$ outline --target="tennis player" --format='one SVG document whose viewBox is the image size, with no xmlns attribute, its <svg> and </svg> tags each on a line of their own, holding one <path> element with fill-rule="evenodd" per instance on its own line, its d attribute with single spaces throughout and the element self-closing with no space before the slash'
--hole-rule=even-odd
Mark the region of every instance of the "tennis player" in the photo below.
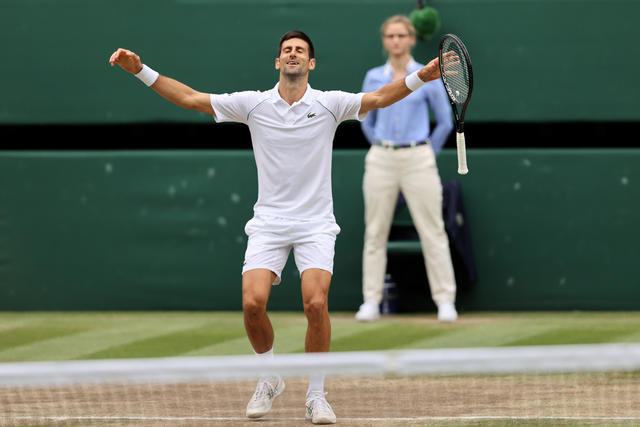
<svg viewBox="0 0 640 427">
<path fill-rule="evenodd" d="M 218 95 L 199 92 L 171 78 L 161 75 L 143 63 L 138 55 L 126 49 L 119 49 L 112 54 L 109 62 L 136 76 L 160 95 L 178 106 L 212 115 L 216 122 L 239 122 L 249 125 L 258 175 L 258 197 L 254 207 L 254 216 L 245 226 L 248 241 L 242 272 L 242 300 L 246 332 L 257 357 L 261 359 L 273 359 L 274 332 L 266 310 L 272 285 L 278 285 L 291 248 L 301 277 L 301 290 L 304 310 L 308 323 L 305 342 L 305 352 L 329 352 L 331 328 L 328 310 L 328 294 L 332 276 L 335 239 L 340 230 L 333 213 L 331 177 L 332 143 L 337 126 L 344 120 L 363 120 L 369 111 L 390 105 L 420 88 L 424 83 L 441 77 L 437 58 L 402 80 L 395 81 L 370 93 L 313 90 L 308 84 L 309 72 L 316 67 L 313 44 L 307 35 L 299 31 L 289 31 L 281 37 L 275 67 L 279 72 L 279 81 L 272 89 L 264 91 L 247 91 Z M 336 423 L 336 417 L 325 397 L 323 374 L 310 376 L 306 402 L 306 417 L 316 424 Z M 261 378 L 245 412 L 249 418 L 263 417 L 270 410 L 274 399 L 283 392 L 286 383 L 277 375 Z"/>
</svg>

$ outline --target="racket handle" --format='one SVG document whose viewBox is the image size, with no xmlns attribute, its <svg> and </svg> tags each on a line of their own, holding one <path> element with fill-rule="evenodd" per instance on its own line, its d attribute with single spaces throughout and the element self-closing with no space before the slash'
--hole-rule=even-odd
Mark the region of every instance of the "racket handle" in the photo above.
<svg viewBox="0 0 640 427">
<path fill-rule="evenodd" d="M 462 175 L 467 174 L 468 172 L 466 154 L 466 149 L 464 133 L 460 131 L 460 133 L 456 132 L 457 151 L 458 157 L 458 173 Z"/>
</svg>

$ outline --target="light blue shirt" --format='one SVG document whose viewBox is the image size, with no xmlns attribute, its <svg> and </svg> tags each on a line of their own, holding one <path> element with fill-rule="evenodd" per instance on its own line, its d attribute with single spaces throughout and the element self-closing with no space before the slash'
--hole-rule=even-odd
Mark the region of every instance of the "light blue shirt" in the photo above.
<svg viewBox="0 0 640 427">
<path fill-rule="evenodd" d="M 453 129 L 453 125 L 451 109 L 444 86 L 440 78 L 426 84 L 400 101 L 385 108 L 372 111 L 362 123 L 362 129 L 365 136 L 371 144 L 380 141 L 390 142 L 394 144 L 404 145 L 414 142 L 429 140 L 435 153 L 438 154 Z M 370 92 L 376 90 L 392 81 L 393 71 L 388 61 L 386 64 L 372 69 L 367 72 L 363 85 L 363 92 Z M 424 67 L 411 58 L 407 66 L 407 74 Z M 429 111 L 430 109 L 436 122 L 435 128 L 431 132 L 430 125 Z"/>
</svg>

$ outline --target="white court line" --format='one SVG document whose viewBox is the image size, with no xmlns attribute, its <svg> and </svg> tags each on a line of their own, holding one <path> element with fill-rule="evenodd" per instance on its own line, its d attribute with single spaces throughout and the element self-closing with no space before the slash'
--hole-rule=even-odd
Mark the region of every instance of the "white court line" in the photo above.
<svg viewBox="0 0 640 427">
<path fill-rule="evenodd" d="M 490 416 L 435 416 L 413 417 L 338 417 L 338 421 L 455 421 L 496 420 L 555 420 L 578 421 L 640 421 L 640 417 L 592 416 L 516 416 L 498 415 Z M 155 417 L 133 416 L 27 416 L 0 416 L 0 420 L 40 420 L 63 421 L 98 420 L 115 421 L 123 421 L 127 420 L 134 421 L 253 421 L 246 417 Z M 304 421 L 305 417 L 274 418 L 266 417 L 259 420 L 271 422 Z"/>
</svg>

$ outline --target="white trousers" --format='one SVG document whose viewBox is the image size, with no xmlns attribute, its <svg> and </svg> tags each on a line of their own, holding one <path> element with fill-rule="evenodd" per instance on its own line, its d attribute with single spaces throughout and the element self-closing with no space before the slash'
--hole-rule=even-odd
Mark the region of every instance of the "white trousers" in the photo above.
<svg viewBox="0 0 640 427">
<path fill-rule="evenodd" d="M 363 182 L 363 190 L 365 206 L 365 232 L 363 262 L 363 296 L 365 301 L 370 300 L 381 302 L 383 285 L 387 262 L 386 247 L 399 192 L 401 190 L 405 198 L 414 224 L 419 235 L 432 297 L 437 305 L 446 302 L 455 302 L 456 284 L 449 248 L 448 238 L 445 231 L 442 215 L 442 186 L 433 150 L 429 144 L 409 148 L 393 149 L 373 145 L 365 157 L 365 170 Z"/>
</svg>

